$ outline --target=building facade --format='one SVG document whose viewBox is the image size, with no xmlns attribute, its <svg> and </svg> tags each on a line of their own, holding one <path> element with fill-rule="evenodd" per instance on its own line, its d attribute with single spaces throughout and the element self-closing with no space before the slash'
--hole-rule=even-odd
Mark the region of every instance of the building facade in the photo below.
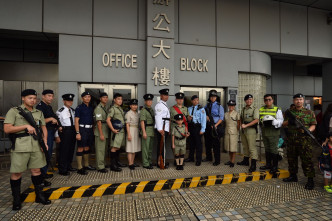
<svg viewBox="0 0 332 221">
<path fill-rule="evenodd" d="M 85 90 L 90 90 L 96 100 L 100 91 L 107 91 L 111 97 L 116 91 L 124 94 L 124 99 L 139 98 L 139 105 L 143 105 L 142 96 L 147 92 L 157 95 L 159 89 L 168 87 L 171 95 L 183 90 L 188 98 L 197 93 L 204 105 L 209 90 L 216 87 L 220 94 L 222 105 L 230 98 L 237 99 L 241 107 L 245 93 L 254 93 L 257 107 L 263 103 L 262 94 L 273 93 L 278 105 L 286 109 L 292 101 L 292 94 L 300 92 L 307 96 L 307 104 L 324 101 L 331 102 L 332 98 L 327 79 L 332 78 L 332 24 L 328 21 L 331 17 L 332 5 L 330 0 L 307 1 L 241 0 L 31 0 L 0 0 L 0 110 L 2 115 L 12 106 L 20 103 L 20 90 L 27 88 L 36 88 L 40 96 L 43 89 L 50 88 L 56 92 L 58 102 L 54 103 L 54 109 L 61 105 L 61 95 L 65 93 L 73 93 L 77 96 L 74 106 L 79 102 L 79 94 Z M 170 104 L 174 104 L 174 97 L 170 96 Z"/>
</svg>

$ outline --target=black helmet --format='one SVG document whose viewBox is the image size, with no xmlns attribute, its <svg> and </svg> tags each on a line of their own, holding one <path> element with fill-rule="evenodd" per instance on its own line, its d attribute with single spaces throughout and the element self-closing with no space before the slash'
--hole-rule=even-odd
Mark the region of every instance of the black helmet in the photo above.
<svg viewBox="0 0 332 221">
<path fill-rule="evenodd" d="M 119 120 L 115 119 L 116 120 L 111 120 L 112 125 L 115 130 L 120 130 L 124 127 L 123 123 Z"/>
</svg>

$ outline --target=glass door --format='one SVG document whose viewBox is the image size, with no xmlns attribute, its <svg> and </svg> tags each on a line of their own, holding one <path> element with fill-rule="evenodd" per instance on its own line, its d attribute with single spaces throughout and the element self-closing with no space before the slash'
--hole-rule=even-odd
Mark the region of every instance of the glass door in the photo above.
<svg viewBox="0 0 332 221">
<path fill-rule="evenodd" d="M 185 98 L 184 103 L 186 107 L 191 106 L 191 98 L 193 95 L 197 95 L 199 97 L 200 103 L 203 107 L 204 106 L 207 104 L 208 96 L 210 90 L 214 89 L 217 91 L 220 98 L 220 102 L 224 107 L 225 103 L 225 98 L 224 89 L 222 88 L 208 88 L 190 87 L 181 87 L 180 91 L 184 93 L 185 94 Z"/>
</svg>

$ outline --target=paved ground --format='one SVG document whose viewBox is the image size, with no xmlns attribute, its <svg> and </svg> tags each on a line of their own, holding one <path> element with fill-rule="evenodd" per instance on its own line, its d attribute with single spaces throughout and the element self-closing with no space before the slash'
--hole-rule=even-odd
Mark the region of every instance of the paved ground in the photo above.
<svg viewBox="0 0 332 221">
<path fill-rule="evenodd" d="M 332 220 L 332 194 L 328 194 L 322 190 L 322 176 L 317 174 L 315 190 L 309 191 L 303 188 L 306 179 L 301 175 L 299 183 L 285 183 L 278 179 L 254 182 L 250 182 L 204 187 L 143 193 L 137 193 L 121 195 L 111 195 L 100 197 L 86 197 L 75 199 L 61 199 L 52 201 L 51 205 L 45 206 L 34 203 L 24 203 L 22 211 L 16 212 L 11 211 L 11 199 L 9 183 L 9 174 L 7 170 L 0 170 L 0 220 L 7 220 L 136 220 Z M 169 169 L 162 172 L 157 169 L 150 171 L 141 168 L 132 172 L 126 170 L 122 173 L 118 173 L 115 177 L 110 173 L 104 177 L 98 177 L 97 173 L 91 173 L 87 181 L 77 178 L 77 182 L 99 182 L 105 180 L 105 182 L 133 181 L 141 176 L 142 180 L 161 178 L 189 177 L 195 175 L 210 175 L 245 172 L 248 168 L 236 167 L 231 170 L 225 166 L 213 167 L 206 163 L 199 167 L 188 164 L 182 174 L 178 174 L 174 169 Z M 56 176 L 53 179 L 54 185 L 65 185 L 70 184 L 70 180 Z M 23 183 L 24 189 L 30 185 L 29 173 L 24 176 Z M 280 167 L 286 169 L 287 162 L 284 160 Z M 75 179 L 76 173 L 70 178 Z M 225 155 L 222 162 L 226 162 Z"/>
</svg>

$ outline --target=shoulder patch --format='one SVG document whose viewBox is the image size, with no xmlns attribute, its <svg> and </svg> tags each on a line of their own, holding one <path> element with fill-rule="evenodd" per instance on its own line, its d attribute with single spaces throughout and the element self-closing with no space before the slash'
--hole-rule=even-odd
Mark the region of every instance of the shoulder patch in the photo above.
<svg viewBox="0 0 332 221">
<path fill-rule="evenodd" d="M 205 111 L 206 110 L 202 109 L 202 113 L 205 113 Z"/>
<path fill-rule="evenodd" d="M 62 112 L 64 109 L 64 107 L 63 107 L 58 110 L 60 112 Z"/>
</svg>

